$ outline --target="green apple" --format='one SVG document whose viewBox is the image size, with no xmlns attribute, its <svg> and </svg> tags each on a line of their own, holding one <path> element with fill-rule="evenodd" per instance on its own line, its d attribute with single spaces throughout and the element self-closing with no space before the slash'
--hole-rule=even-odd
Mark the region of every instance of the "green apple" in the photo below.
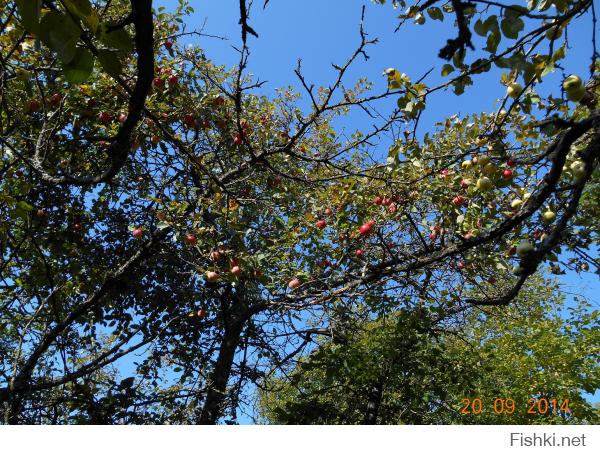
<svg viewBox="0 0 600 455">
<path fill-rule="evenodd" d="M 573 74 L 569 76 L 563 81 L 563 88 L 566 92 L 570 92 L 578 89 L 583 86 L 581 78 L 578 76 Z"/>
<path fill-rule="evenodd" d="M 567 97 L 570 101 L 577 102 L 581 101 L 585 96 L 586 95 L 586 91 L 585 87 L 582 86 L 578 88 L 571 91 L 567 91 L 566 93 Z"/>
<path fill-rule="evenodd" d="M 479 156 L 478 159 L 477 164 L 478 164 L 483 167 L 485 167 L 491 161 L 489 156 L 485 155 L 481 155 L 483 156 Z"/>
<path fill-rule="evenodd" d="M 554 40 L 559 39 L 562 35 L 562 27 L 559 25 L 555 25 L 546 30 L 545 34 L 546 38 L 550 40 Z"/>
<path fill-rule="evenodd" d="M 556 213 L 551 210 L 547 210 L 542 214 L 542 218 L 545 223 L 552 223 L 556 218 Z"/>
<path fill-rule="evenodd" d="M 507 86 L 507 90 L 506 92 L 508 96 L 514 99 L 516 99 L 521 93 L 523 89 L 523 88 L 520 84 L 516 82 L 512 82 Z"/>
<path fill-rule="evenodd" d="M 534 249 L 534 245 L 530 242 L 527 240 L 522 240 L 517 247 L 516 253 L 517 251 L 518 256 L 522 257 L 527 255 L 533 251 Z"/>
<path fill-rule="evenodd" d="M 479 147 L 483 146 L 487 143 L 487 139 L 483 136 L 479 136 L 475 139 L 474 143 Z"/>
<path fill-rule="evenodd" d="M 573 176 L 576 180 L 580 180 L 581 179 L 585 176 L 586 172 L 586 163 L 580 160 L 576 160 L 570 165 L 570 169 Z"/>
<path fill-rule="evenodd" d="M 471 168 L 473 164 L 474 163 L 470 160 L 466 160 L 461 163 L 461 167 L 466 170 Z"/>
<path fill-rule="evenodd" d="M 520 208 L 523 203 L 524 202 L 520 199 L 514 199 L 511 203 L 511 208 L 515 209 Z"/>
<path fill-rule="evenodd" d="M 18 67 L 15 71 L 16 78 L 19 80 L 24 81 L 28 80 L 30 77 L 30 73 L 28 70 Z"/>
<path fill-rule="evenodd" d="M 502 141 L 496 141 L 487 146 L 489 152 L 492 153 L 500 153 L 503 151 L 504 147 L 502 143 Z"/>
<path fill-rule="evenodd" d="M 493 186 L 493 184 L 491 180 L 487 177 L 482 177 L 477 180 L 476 186 L 478 190 L 482 191 L 486 191 L 490 190 Z"/>
<path fill-rule="evenodd" d="M 492 163 L 487 163 L 489 164 L 485 165 L 482 171 L 483 174 L 489 176 L 494 174 L 497 170 L 497 169 L 496 165 Z"/>
</svg>

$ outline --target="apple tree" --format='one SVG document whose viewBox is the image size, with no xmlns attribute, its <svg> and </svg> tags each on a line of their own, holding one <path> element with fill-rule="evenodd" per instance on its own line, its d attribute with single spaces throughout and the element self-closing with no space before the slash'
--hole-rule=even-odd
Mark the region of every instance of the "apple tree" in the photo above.
<svg viewBox="0 0 600 455">
<path fill-rule="evenodd" d="M 412 327 L 434 327 L 479 308 L 508 306 L 541 266 L 560 274 L 566 266 L 583 272 L 599 265 L 591 250 L 597 239 L 598 89 L 595 47 L 589 75 L 566 75 L 561 87 L 543 85 L 568 52 L 568 29 L 595 16 L 592 1 L 529 2 L 526 7 L 485 1 L 424 2 L 410 5 L 399 27 L 432 25 L 425 19 L 455 21 L 456 34 L 440 52 L 442 84 L 431 84 L 427 75 L 408 75 L 391 66 L 382 81 L 350 80 L 347 70 L 378 44 L 368 32 L 367 8 L 357 29 L 357 44 L 345 61 L 334 64 L 335 75 L 327 86 L 317 87 L 296 67 L 297 87 L 281 89 L 272 97 L 261 93 L 263 82 L 247 73 L 251 42 L 260 36 L 252 26 L 250 5 L 240 0 L 239 65 L 229 69 L 209 60 L 200 46 L 184 46 L 191 39 L 204 39 L 202 30 L 189 30 L 185 18 L 193 9 L 183 0 L 170 10 L 152 5 L 152 0 L 0 0 L 0 252 L 0 396 L 4 423 L 235 423 L 239 412 L 253 403 L 255 387 L 274 372 L 286 371 L 303 351 L 314 347 L 320 334 L 336 340 L 345 326 L 379 317 L 405 314 Z M 434 96 L 459 96 L 495 65 L 507 92 L 498 111 L 450 117 L 421 135 L 421 116 Z M 340 127 L 349 115 L 362 115 L 364 127 L 351 133 Z M 474 36 L 486 37 L 482 48 Z"/>
</svg>

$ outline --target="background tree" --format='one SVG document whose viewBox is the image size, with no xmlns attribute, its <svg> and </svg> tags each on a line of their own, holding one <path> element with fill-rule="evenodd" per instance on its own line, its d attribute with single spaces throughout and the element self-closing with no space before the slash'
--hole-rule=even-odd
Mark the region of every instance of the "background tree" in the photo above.
<svg viewBox="0 0 600 455">
<path fill-rule="evenodd" d="M 199 47 L 182 47 L 178 41 L 201 32 L 186 30 L 183 19 L 192 9 L 183 1 L 172 11 L 152 7 L 152 0 L 110 1 L 66 0 L 33 2 L 0 0 L 0 145 L 0 251 L 0 398 L 6 423 L 213 423 L 236 420 L 241 405 L 273 370 L 282 370 L 323 332 L 336 339 L 349 323 L 419 305 L 426 320 L 439 325 L 475 306 L 507 306 L 544 261 L 560 273 L 562 247 L 572 252 L 570 266 L 582 269 L 599 263 L 589 252 L 597 232 L 586 216 L 575 216 L 583 197 L 586 213 L 595 213 L 599 148 L 595 48 L 588 82 L 572 76 L 544 98 L 535 89 L 568 50 L 558 32 L 594 15 L 592 1 L 555 2 L 556 13 L 545 12 L 550 2 L 530 3 L 527 8 L 486 2 L 451 1 L 438 10 L 435 2 L 413 5 L 405 15 L 420 24 L 425 16 L 456 18 L 458 35 L 441 51 L 447 83 L 429 87 L 426 75 L 413 79 L 392 68 L 385 71 L 389 86 L 382 91 L 366 80 L 348 81 L 347 70 L 376 44 L 360 22 L 357 46 L 346 61 L 335 65 L 335 77 L 327 87 L 315 88 L 297 66 L 298 83 L 311 107 L 300 109 L 299 94 L 287 88 L 271 99 L 257 94 L 261 82 L 246 74 L 252 28 L 246 2 L 240 1 L 241 44 L 239 66 L 229 70 L 210 62 Z M 420 140 L 417 129 L 428 99 L 452 85 L 458 95 L 490 64 L 511 68 L 502 76 L 509 89 L 499 112 L 451 118 Z M 355 111 L 366 115 L 365 129 L 350 134 L 333 127 Z M 483 54 L 467 65 L 473 42 L 471 30 L 488 38 Z M 375 160 L 372 151 L 390 149 L 386 161 Z M 504 52 L 498 47 L 502 37 L 510 42 Z M 136 353 L 135 364 L 123 366 Z"/>
<path fill-rule="evenodd" d="M 267 378 L 261 389 L 260 410 L 267 422 L 277 424 L 352 424 L 369 423 L 392 424 L 466 424 L 597 423 L 599 415 L 581 394 L 592 393 L 598 388 L 598 312 L 584 302 L 579 303 L 566 315 L 564 297 L 555 286 L 537 278 L 510 307 L 472 310 L 451 324 L 432 325 L 432 316 L 424 307 L 401 310 L 381 318 L 348 325 L 338 342 L 323 338 L 320 346 L 298 362 L 295 368 L 286 374 Z M 540 412 L 532 400 L 542 398 L 556 401 L 556 409 Z M 477 415 L 465 398 L 482 400 L 483 412 Z M 569 399 L 569 412 L 559 410 L 565 399 Z"/>
</svg>

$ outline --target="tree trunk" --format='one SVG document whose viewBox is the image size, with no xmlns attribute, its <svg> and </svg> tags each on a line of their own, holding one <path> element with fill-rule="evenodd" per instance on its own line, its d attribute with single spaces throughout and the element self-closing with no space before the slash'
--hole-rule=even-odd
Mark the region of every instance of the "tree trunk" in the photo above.
<svg viewBox="0 0 600 455">
<path fill-rule="evenodd" d="M 364 425 L 376 425 L 383 393 L 383 385 L 381 382 L 371 388 L 367 395 L 367 405 L 364 420 Z"/>
<path fill-rule="evenodd" d="M 234 358 L 246 320 L 247 319 L 236 315 L 233 321 L 226 325 L 220 346 L 218 358 L 210 375 L 205 402 L 201 414 L 197 423 L 201 425 L 215 425 L 223 414 L 226 395 L 226 390 L 232 368 Z"/>
</svg>

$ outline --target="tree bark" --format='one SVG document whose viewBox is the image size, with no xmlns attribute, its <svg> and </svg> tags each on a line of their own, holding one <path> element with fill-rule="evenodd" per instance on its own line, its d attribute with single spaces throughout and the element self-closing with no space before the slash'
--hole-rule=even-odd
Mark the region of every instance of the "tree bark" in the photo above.
<svg viewBox="0 0 600 455">
<path fill-rule="evenodd" d="M 376 425 L 383 393 L 383 385 L 381 381 L 379 383 L 372 387 L 369 391 L 367 395 L 367 405 L 364 420 L 364 425 Z"/>
<path fill-rule="evenodd" d="M 240 341 L 246 318 L 236 315 L 230 323 L 226 325 L 220 346 L 217 360 L 210 375 L 205 402 L 197 423 L 201 425 L 216 425 L 223 414 L 226 395 L 226 390 L 233 364 L 235 353 Z"/>
</svg>

